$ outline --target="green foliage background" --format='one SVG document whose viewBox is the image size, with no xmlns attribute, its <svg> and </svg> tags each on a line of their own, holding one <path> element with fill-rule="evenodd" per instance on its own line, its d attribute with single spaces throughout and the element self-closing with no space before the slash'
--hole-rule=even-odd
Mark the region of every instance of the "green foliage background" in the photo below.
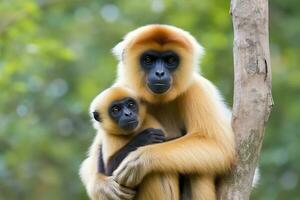
<svg viewBox="0 0 300 200">
<path fill-rule="evenodd" d="M 206 54 L 202 62 L 202 73 L 220 88 L 230 105 L 232 105 L 233 87 L 233 71 L 232 48 L 233 33 L 229 9 L 230 1 L 202 0 L 177 1 L 173 0 L 133 0 L 129 1 L 85 0 L 0 0 L 0 200 L 12 200 L 16 199 L 33 200 L 87 199 L 84 189 L 78 177 L 78 169 L 93 138 L 94 134 L 88 115 L 88 106 L 93 97 L 113 82 L 116 70 L 116 61 L 110 52 L 112 47 L 118 42 L 125 33 L 142 25 L 153 23 L 163 23 L 175 25 L 191 32 L 206 49 Z M 270 39 L 272 63 L 274 108 L 268 124 L 260 162 L 262 176 L 259 185 L 253 192 L 252 199 L 297 199 L 300 195 L 299 177 L 300 173 L 300 141 L 299 137 L 300 123 L 300 47 L 300 3 L 296 0 L 271 0 L 270 5 Z"/>
</svg>

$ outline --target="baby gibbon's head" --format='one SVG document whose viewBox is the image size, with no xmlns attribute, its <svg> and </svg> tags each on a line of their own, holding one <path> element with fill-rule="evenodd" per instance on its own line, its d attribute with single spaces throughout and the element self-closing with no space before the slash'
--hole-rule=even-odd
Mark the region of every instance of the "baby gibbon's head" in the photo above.
<svg viewBox="0 0 300 200">
<path fill-rule="evenodd" d="M 108 134 L 121 135 L 125 135 L 132 134 L 136 130 L 137 130 L 144 119 L 146 108 L 140 101 L 137 96 L 133 91 L 128 88 L 119 86 L 114 86 L 110 88 L 105 90 L 98 95 L 92 102 L 90 108 L 90 114 L 94 122 L 95 128 L 97 129 L 101 126 Z"/>
</svg>

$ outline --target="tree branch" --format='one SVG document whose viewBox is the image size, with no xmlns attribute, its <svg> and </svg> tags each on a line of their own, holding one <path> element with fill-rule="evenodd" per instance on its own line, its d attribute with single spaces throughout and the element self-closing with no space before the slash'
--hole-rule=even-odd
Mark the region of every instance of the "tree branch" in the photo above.
<svg viewBox="0 0 300 200">
<path fill-rule="evenodd" d="M 231 8 L 230 13 L 232 16 L 234 32 L 234 47 L 233 51 L 234 57 L 234 73 L 235 77 L 234 84 L 234 99 L 232 125 L 236 138 L 237 161 L 236 166 L 231 175 L 224 179 L 219 189 L 218 194 L 219 199 L 230 200 L 244 200 L 249 199 L 251 191 L 254 172 L 257 165 L 264 135 L 264 128 L 270 114 L 273 103 L 271 92 L 271 73 L 268 31 L 268 0 L 231 0 Z"/>
</svg>

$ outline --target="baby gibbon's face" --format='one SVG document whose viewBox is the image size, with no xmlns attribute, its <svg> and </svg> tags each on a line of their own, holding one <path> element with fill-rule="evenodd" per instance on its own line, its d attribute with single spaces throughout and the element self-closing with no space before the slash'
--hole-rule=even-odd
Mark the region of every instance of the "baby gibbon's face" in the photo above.
<svg viewBox="0 0 300 200">
<path fill-rule="evenodd" d="M 138 109 L 138 104 L 134 99 L 130 97 L 127 97 L 120 100 L 116 100 L 112 102 L 108 109 L 108 111 L 109 115 L 114 122 L 122 129 L 128 131 L 132 131 L 137 127 L 139 122 L 138 115 L 139 107 Z"/>
<path fill-rule="evenodd" d="M 146 114 L 146 106 L 143 102 L 139 100 L 138 96 L 136 95 L 134 91 L 128 88 L 119 86 L 114 86 L 103 91 L 97 96 L 95 97 L 90 106 L 90 113 L 93 118 L 94 127 L 98 130 L 103 129 L 107 134 L 118 135 L 128 135 L 132 134 L 137 130 L 143 122 Z"/>
</svg>

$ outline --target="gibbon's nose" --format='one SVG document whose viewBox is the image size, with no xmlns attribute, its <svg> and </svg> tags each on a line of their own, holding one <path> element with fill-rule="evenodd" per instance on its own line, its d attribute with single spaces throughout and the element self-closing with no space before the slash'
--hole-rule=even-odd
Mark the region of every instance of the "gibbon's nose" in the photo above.
<svg viewBox="0 0 300 200">
<path fill-rule="evenodd" d="M 156 71 L 155 74 L 158 78 L 162 78 L 165 74 L 165 72 L 163 71 Z"/>
<path fill-rule="evenodd" d="M 128 117 L 132 115 L 132 112 L 130 111 L 125 111 L 124 114 L 127 118 Z"/>
</svg>

